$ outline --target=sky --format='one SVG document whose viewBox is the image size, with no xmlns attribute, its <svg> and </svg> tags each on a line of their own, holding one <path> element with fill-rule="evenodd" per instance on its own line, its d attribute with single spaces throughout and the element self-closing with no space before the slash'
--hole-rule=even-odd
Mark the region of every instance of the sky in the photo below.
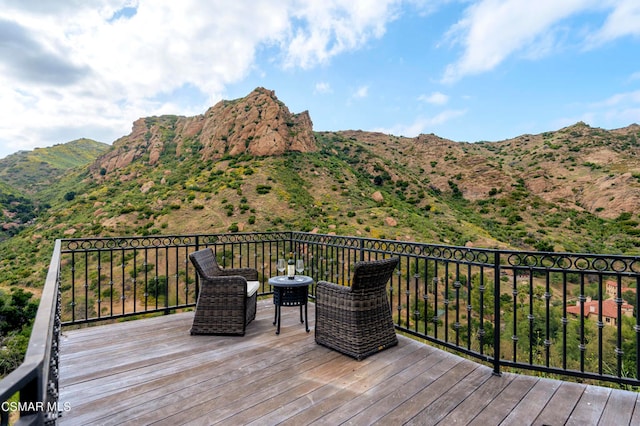
<svg viewBox="0 0 640 426">
<path fill-rule="evenodd" d="M 640 122 L 640 0 L 335 0 L 0 0 L 0 156 L 85 138 L 110 143 L 131 132 L 132 124 L 137 118 L 166 114 L 196 116 L 220 101 L 244 97 L 258 86 L 273 90 L 294 114 L 308 110 L 316 131 L 363 130 L 410 137 L 430 133 L 459 142 L 494 141 L 557 130 L 580 121 L 595 127 L 614 129 Z"/>
</svg>

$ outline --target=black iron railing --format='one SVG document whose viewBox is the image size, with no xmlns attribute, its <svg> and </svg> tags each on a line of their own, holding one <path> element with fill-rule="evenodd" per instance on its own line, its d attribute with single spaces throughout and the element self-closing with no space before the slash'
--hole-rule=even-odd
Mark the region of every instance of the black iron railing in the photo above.
<svg viewBox="0 0 640 426">
<path fill-rule="evenodd" d="M 261 283 L 259 296 L 269 295 L 268 277 L 278 274 L 276 261 L 290 253 L 304 260 L 306 271 L 315 281 L 324 280 L 347 285 L 354 262 L 393 256 L 400 257 L 400 264 L 389 285 L 391 307 L 398 330 L 489 363 L 497 375 L 506 367 L 634 386 L 640 385 L 640 320 L 634 307 L 640 302 L 636 289 L 640 283 L 640 257 L 626 256 L 493 250 L 297 232 L 272 232 L 150 237 L 67 239 L 57 242 L 40 308 L 46 304 L 51 312 L 50 300 L 61 297 L 60 308 L 62 325 L 75 325 L 145 314 L 164 314 L 195 306 L 198 290 L 197 276 L 187 257 L 190 252 L 206 247 L 212 247 L 222 267 L 251 267 L 258 270 Z M 47 327 L 34 329 L 33 339 L 57 341 L 54 316 Z M 12 394 L 3 387 L 0 396 L 6 401 Z M 21 390 L 20 385 L 12 385 L 11 391 Z M 315 297 L 313 285 L 309 297 Z"/>
<path fill-rule="evenodd" d="M 200 235 L 145 237 L 74 239 L 62 240 L 61 278 L 62 308 L 63 325 L 79 324 L 142 314 L 163 313 L 195 306 L 198 288 L 197 274 L 188 257 L 189 252 L 210 246 L 215 252 L 222 267 L 252 267 L 260 272 L 262 285 L 259 291 L 263 294 L 268 293 L 265 277 L 275 273 L 276 259 L 292 250 L 290 232 L 261 233 Z"/>
</svg>

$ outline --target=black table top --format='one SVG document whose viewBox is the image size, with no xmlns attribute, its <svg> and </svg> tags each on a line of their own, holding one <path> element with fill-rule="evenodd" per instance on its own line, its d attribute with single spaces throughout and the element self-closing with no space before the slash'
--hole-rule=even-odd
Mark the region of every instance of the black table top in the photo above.
<svg viewBox="0 0 640 426">
<path fill-rule="evenodd" d="M 286 275 L 269 278 L 268 283 L 273 286 L 278 287 L 290 287 L 307 286 L 313 283 L 313 279 L 311 277 L 303 275 L 295 275 L 293 279 L 289 279 Z"/>
</svg>

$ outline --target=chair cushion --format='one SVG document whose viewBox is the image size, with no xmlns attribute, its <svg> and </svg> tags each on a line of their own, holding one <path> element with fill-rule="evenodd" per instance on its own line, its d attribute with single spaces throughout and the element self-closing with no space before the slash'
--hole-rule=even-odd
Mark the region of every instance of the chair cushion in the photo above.
<svg viewBox="0 0 640 426">
<path fill-rule="evenodd" d="M 247 297 L 250 297 L 254 295 L 252 294 L 255 294 L 259 288 L 260 283 L 258 282 L 260 281 L 247 281 Z"/>
</svg>

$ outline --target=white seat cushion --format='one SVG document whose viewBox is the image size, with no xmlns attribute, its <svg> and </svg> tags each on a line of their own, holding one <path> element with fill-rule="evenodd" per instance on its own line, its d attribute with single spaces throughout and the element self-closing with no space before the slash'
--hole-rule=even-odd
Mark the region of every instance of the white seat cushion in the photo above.
<svg viewBox="0 0 640 426">
<path fill-rule="evenodd" d="M 255 294 L 259 288 L 260 283 L 258 282 L 260 281 L 247 281 L 247 297 L 250 297 L 254 295 L 252 294 Z"/>
</svg>

